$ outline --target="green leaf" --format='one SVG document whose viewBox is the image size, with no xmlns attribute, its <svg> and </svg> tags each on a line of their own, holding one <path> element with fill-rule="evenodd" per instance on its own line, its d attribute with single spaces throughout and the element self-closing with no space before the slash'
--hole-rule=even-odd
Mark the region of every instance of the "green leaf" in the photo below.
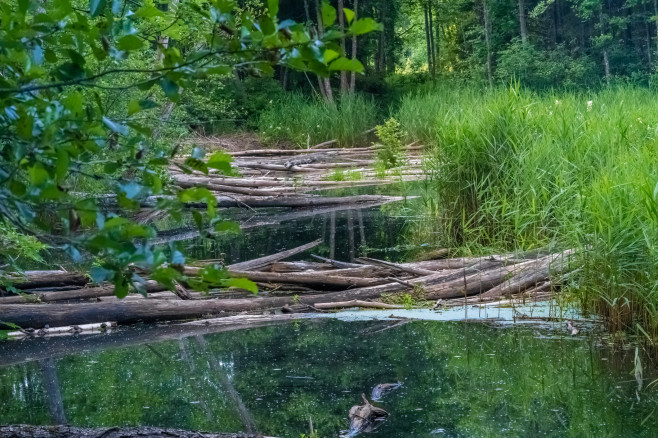
<svg viewBox="0 0 658 438">
<path fill-rule="evenodd" d="M 269 16 L 273 18 L 277 16 L 278 15 L 279 7 L 279 0 L 268 0 L 267 5 L 268 3 L 268 6 Z"/>
<path fill-rule="evenodd" d="M 364 69 L 363 65 L 358 60 L 354 59 L 349 59 L 345 57 L 341 57 L 332 62 L 329 66 L 329 69 L 333 71 L 353 71 L 359 73 L 363 73 Z"/>
<path fill-rule="evenodd" d="M 359 19 L 355 22 L 349 27 L 349 32 L 355 35 L 359 35 L 382 29 L 382 26 L 371 18 L 367 17 Z"/>
<path fill-rule="evenodd" d="M 333 25 L 336 20 L 336 9 L 327 2 L 323 0 L 322 7 L 322 21 L 324 25 L 328 27 Z"/>
<path fill-rule="evenodd" d="M 119 39 L 117 45 L 117 49 L 125 51 L 137 50 L 143 47 L 143 40 L 135 35 L 128 35 Z"/>
<path fill-rule="evenodd" d="M 354 19 L 355 15 L 354 11 L 351 11 L 353 10 L 347 8 L 343 8 L 343 11 L 344 13 L 348 24 L 351 24 Z"/>
<path fill-rule="evenodd" d="M 216 169 L 227 175 L 233 174 L 233 170 L 231 166 L 231 162 L 233 161 L 232 157 L 224 152 L 219 151 L 212 154 L 207 163 L 207 167 L 211 168 Z"/>
<path fill-rule="evenodd" d="M 97 16 L 102 12 L 106 5 L 106 0 L 90 0 L 90 13 L 92 17 L 96 17 Z"/>
<path fill-rule="evenodd" d="M 245 278 L 231 278 L 226 281 L 226 286 L 231 287 L 243 289 L 251 292 L 257 295 L 258 291 L 258 286 L 253 282 Z"/>
</svg>

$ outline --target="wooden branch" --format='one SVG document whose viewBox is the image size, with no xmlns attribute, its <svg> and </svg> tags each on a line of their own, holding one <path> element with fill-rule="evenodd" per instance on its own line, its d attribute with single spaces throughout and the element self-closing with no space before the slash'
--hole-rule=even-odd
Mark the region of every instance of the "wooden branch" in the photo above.
<svg viewBox="0 0 658 438">
<path fill-rule="evenodd" d="M 275 262 L 301 253 L 307 250 L 315 247 L 321 244 L 323 240 L 322 239 L 318 239 L 306 244 L 274 254 L 262 257 L 252 260 L 233 264 L 228 266 L 229 269 L 236 270 L 252 270 L 261 268 Z"/>
</svg>

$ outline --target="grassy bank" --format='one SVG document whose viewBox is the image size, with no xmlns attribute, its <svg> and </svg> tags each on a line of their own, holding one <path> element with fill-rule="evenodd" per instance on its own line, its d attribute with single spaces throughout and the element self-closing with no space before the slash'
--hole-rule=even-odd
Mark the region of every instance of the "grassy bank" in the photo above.
<svg viewBox="0 0 658 438">
<path fill-rule="evenodd" d="M 378 108 L 372 99 L 357 95 L 343 97 L 334 104 L 329 104 L 322 100 L 309 98 L 297 93 L 291 93 L 275 103 L 262 113 L 259 122 L 259 133 L 266 143 L 290 142 L 299 147 L 311 146 L 328 140 L 337 139 L 340 145 L 346 147 L 358 145 L 362 145 L 364 141 L 364 132 L 374 127 L 378 118 Z"/>
<path fill-rule="evenodd" d="M 546 246 L 578 248 L 581 267 L 573 286 L 584 306 L 606 316 L 613 330 L 632 330 L 658 338 L 658 121 L 658 96 L 646 89 L 622 88 L 591 94 L 535 94 L 513 87 L 488 91 L 480 89 L 428 89 L 405 97 L 396 116 L 410 138 L 422 140 L 435 147 L 430 168 L 432 188 L 429 204 L 442 217 L 437 222 L 446 244 L 467 247 L 473 251 L 524 249 Z"/>
</svg>

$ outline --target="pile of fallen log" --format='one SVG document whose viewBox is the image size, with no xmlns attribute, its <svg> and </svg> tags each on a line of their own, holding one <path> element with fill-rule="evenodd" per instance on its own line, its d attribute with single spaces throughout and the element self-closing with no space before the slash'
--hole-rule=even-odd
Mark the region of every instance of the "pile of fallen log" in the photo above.
<svg viewBox="0 0 658 438">
<path fill-rule="evenodd" d="M 424 172 L 420 168 L 422 147 L 413 143 L 406 147 L 404 165 L 394 169 L 383 175 L 375 170 L 377 145 L 355 148 L 316 148 L 289 150 L 262 149 L 232 152 L 234 160 L 232 164 L 237 176 L 227 176 L 212 170 L 206 175 L 198 171 L 184 173 L 179 166 L 171 166 L 169 170 L 174 184 L 182 188 L 205 187 L 217 195 L 219 207 L 308 207 L 366 203 L 377 205 L 397 199 L 385 197 L 360 196 L 336 198 L 313 196 L 308 193 L 337 188 L 372 186 L 424 179 Z M 339 181 L 336 175 L 342 172 L 350 176 Z"/>
<path fill-rule="evenodd" d="M 433 307 L 469 304 L 479 304 L 512 296 L 546 296 L 572 268 L 569 262 L 572 250 L 548 254 L 543 253 L 438 259 L 411 263 L 395 263 L 369 258 L 356 259 L 356 263 L 348 263 L 316 256 L 314 261 L 282 261 L 317 246 L 322 241 L 316 240 L 305 245 L 261 258 L 226 266 L 231 275 L 250 279 L 259 285 L 260 293 L 255 296 L 249 292 L 238 290 L 203 293 L 193 291 L 188 284 L 178 284 L 176 290 L 170 291 L 150 280 L 147 284 L 148 296 L 132 294 L 122 300 L 115 298 L 113 285 L 80 286 L 81 274 L 62 271 L 44 272 L 28 272 L 14 278 L 14 285 L 22 291 L 22 295 L 0 296 L 0 321 L 11 322 L 25 329 L 98 323 L 108 321 L 122 324 L 199 318 L 240 313 L 323 311 L 351 307 L 400 308 L 394 303 L 383 303 L 383 298 L 409 293 L 419 302 L 441 303 Z M 185 266 L 184 275 L 194 277 L 205 262 L 200 262 L 195 266 Z M 53 279 L 50 286 L 45 279 L 48 275 Z"/>
</svg>

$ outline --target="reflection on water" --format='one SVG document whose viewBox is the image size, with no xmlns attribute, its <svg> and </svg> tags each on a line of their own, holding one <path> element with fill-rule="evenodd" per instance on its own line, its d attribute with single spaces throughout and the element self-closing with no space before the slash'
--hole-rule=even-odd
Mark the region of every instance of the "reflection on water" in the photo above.
<svg viewBox="0 0 658 438">
<path fill-rule="evenodd" d="M 308 432 L 309 416 L 322 437 L 334 437 L 347 428 L 350 407 L 362 404 L 361 393 L 370 396 L 377 384 L 402 383 L 396 390 L 382 392 L 376 404 L 391 415 L 370 435 L 375 437 L 500 436 L 654 436 L 657 402 L 655 388 L 639 387 L 630 372 L 633 361 L 631 353 L 615 353 L 597 346 L 595 340 L 556 335 L 546 337 L 535 328 L 521 327 L 503 328 L 471 323 L 418 321 L 399 324 L 384 321 L 356 322 L 321 320 L 194 336 L 106 350 L 73 353 L 57 358 L 0 367 L 0 424 L 22 423 L 49 424 L 59 416 L 75 426 L 149 425 L 211 431 L 254 430 L 270 436 L 296 437 Z M 7 344 L 0 344 L 0 354 L 8 354 Z M 126 334 L 98 336 L 115 336 L 119 345 Z M 645 371 L 647 383 L 656 377 Z"/>
</svg>

